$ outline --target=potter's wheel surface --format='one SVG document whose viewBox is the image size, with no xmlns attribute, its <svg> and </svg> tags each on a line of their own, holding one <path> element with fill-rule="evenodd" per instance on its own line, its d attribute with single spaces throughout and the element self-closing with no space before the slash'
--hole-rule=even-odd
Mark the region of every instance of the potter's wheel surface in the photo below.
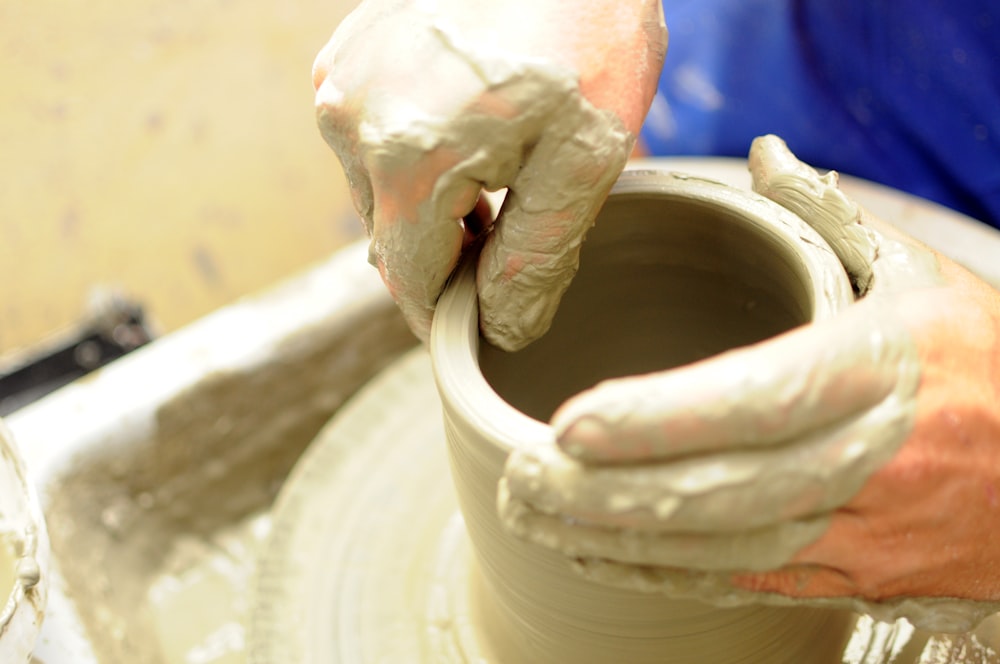
<svg viewBox="0 0 1000 664">
<path fill-rule="evenodd" d="M 420 348 L 405 356 L 365 387 L 318 436 L 287 481 L 274 509 L 272 537 L 261 555 L 257 601 L 251 625 L 250 662 L 341 663 L 423 661 L 468 661 L 476 658 L 464 600 L 470 550 L 449 475 L 439 403 L 427 353 Z"/>
<path fill-rule="evenodd" d="M 260 557 L 258 586 L 250 626 L 249 654 L 251 664 L 303 663 L 314 664 L 385 662 L 495 662 L 467 596 L 480 586 L 449 474 L 440 409 L 429 358 L 423 349 L 415 349 L 380 374 L 348 403 L 317 437 L 287 481 L 273 511 L 273 532 Z M 861 618 L 843 654 L 843 662 L 860 664 L 944 662 L 995 662 L 995 654 L 971 637 L 933 638 L 912 631 L 907 624 L 884 625 Z"/>
</svg>

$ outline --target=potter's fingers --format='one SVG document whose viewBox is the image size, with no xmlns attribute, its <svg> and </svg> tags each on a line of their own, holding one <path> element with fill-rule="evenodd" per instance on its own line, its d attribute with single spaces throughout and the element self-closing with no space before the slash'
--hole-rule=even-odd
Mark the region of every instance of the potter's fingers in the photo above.
<svg viewBox="0 0 1000 664">
<path fill-rule="evenodd" d="M 813 169 L 796 158 L 776 135 L 756 138 L 751 148 L 749 162 L 755 190 L 795 213 L 816 230 L 831 246 L 849 274 L 857 292 L 862 295 L 875 291 L 887 292 L 922 286 L 938 285 L 941 281 L 936 256 L 927 247 L 871 214 L 840 190 L 837 173 L 832 170 L 821 176 Z"/>
<path fill-rule="evenodd" d="M 921 547 L 914 537 L 913 529 L 906 527 L 878 527 L 879 515 L 866 510 L 855 502 L 831 513 L 828 527 L 822 536 L 796 553 L 788 565 L 817 566 L 840 570 L 854 584 L 856 593 L 870 597 L 886 597 L 919 594 L 934 594 L 934 582 L 926 571 L 931 567 L 948 567 L 950 558 L 946 544 L 932 552 L 930 556 L 939 556 L 937 561 L 930 560 L 927 548 Z M 897 515 L 911 508 L 905 506 L 881 506 Z M 764 577 L 757 577 L 758 582 L 764 581 Z"/>
<path fill-rule="evenodd" d="M 680 599 L 692 599 L 723 607 L 757 605 L 838 609 L 826 614 L 834 621 L 843 619 L 845 608 L 889 624 L 903 617 L 919 629 L 934 632 L 962 633 L 970 631 L 986 617 L 995 613 L 995 605 L 988 602 L 972 603 L 967 600 L 931 597 L 908 598 L 902 597 L 884 601 L 865 600 L 849 590 L 853 583 L 835 568 L 795 565 L 777 574 L 787 574 L 787 581 L 765 575 L 748 585 L 759 589 L 752 590 L 734 585 L 734 580 L 741 577 L 730 572 L 698 570 L 656 566 L 637 566 L 599 558 L 584 558 L 573 562 L 574 571 L 594 583 L 646 593 L 657 593 Z M 824 592 L 793 596 L 794 590 L 803 580 L 807 587 L 826 587 Z M 779 580 L 782 588 L 793 588 L 793 593 L 781 594 L 776 586 L 769 586 L 769 580 Z M 749 580 L 756 576 L 751 574 L 744 577 Z"/>
<path fill-rule="evenodd" d="M 581 558 L 573 561 L 572 567 L 576 573 L 595 583 L 650 594 L 661 594 L 678 599 L 695 599 L 720 606 L 742 606 L 761 603 L 761 595 L 734 588 L 731 583 L 732 571 L 702 571 L 690 568 L 679 568 L 663 566 L 638 566 L 603 558 Z"/>
<path fill-rule="evenodd" d="M 491 343 L 506 350 L 516 350 L 542 335 L 548 329 L 560 299 L 577 270 L 580 245 L 618 175 L 623 169 L 634 140 L 612 113 L 593 108 L 576 93 L 572 103 L 566 104 L 530 151 L 519 173 L 511 184 L 493 232 L 488 239 L 481 255 L 477 277 L 483 334 Z"/>
<path fill-rule="evenodd" d="M 827 321 L 800 328 L 772 340 L 729 352 L 685 367 L 649 375 L 607 381 L 567 401 L 552 418 L 559 444 L 566 452 L 586 463 L 635 463 L 731 449 L 763 447 L 792 441 L 807 433 L 856 417 L 900 389 L 916 391 L 913 376 L 919 366 L 908 332 L 883 309 L 887 304 L 868 300 Z"/>
<path fill-rule="evenodd" d="M 607 528 L 540 512 L 529 504 L 510 496 L 507 484 L 502 481 L 498 495 L 498 508 L 501 520 L 507 530 L 517 536 L 573 558 L 602 558 L 628 564 L 662 566 L 704 570 L 771 570 L 786 564 L 796 552 L 821 536 L 827 527 L 827 516 L 785 522 L 764 528 L 723 534 L 688 532 L 668 533 L 629 529 Z"/>
<path fill-rule="evenodd" d="M 376 180 L 374 202 L 374 230 L 369 259 L 378 269 L 391 294 L 398 304 L 414 333 L 423 341 L 427 340 L 437 299 L 457 263 L 465 242 L 466 230 L 463 218 L 474 213 L 479 199 L 481 183 L 449 171 L 432 184 L 434 194 L 427 197 L 427 183 L 421 178 L 408 179 L 404 173 L 398 178 L 389 178 L 384 173 Z"/>
<path fill-rule="evenodd" d="M 859 293 L 864 294 L 871 288 L 894 291 L 899 285 L 914 286 L 936 284 L 937 264 L 932 250 L 891 224 L 873 215 L 839 189 L 839 176 L 834 170 L 821 175 L 814 169 L 798 160 L 779 137 L 769 135 L 755 138 L 750 151 L 749 165 L 753 179 L 753 189 L 795 213 L 812 226 L 831 245 L 854 282 Z"/>
<path fill-rule="evenodd" d="M 312 65 L 311 75 L 314 89 L 318 91 L 320 87 L 327 78 L 331 69 L 332 69 L 336 50 L 336 44 L 330 39 L 321 49 L 317 54 Z"/>
<path fill-rule="evenodd" d="M 860 595 L 861 591 L 848 574 L 839 569 L 813 565 L 793 565 L 773 571 L 733 575 L 731 581 L 735 587 L 758 593 L 771 593 L 787 597 L 804 598 L 818 598 L 851 597 Z"/>
<path fill-rule="evenodd" d="M 827 512 L 848 502 L 857 494 L 869 477 L 892 457 L 912 427 L 914 405 L 892 393 L 880 403 L 852 420 L 818 431 L 791 444 L 692 456 L 661 463 L 601 466 L 583 464 L 560 452 L 554 445 L 514 451 L 508 459 L 504 474 L 510 494 L 541 512 L 610 528 L 668 532 L 735 532 L 759 528 Z"/>
<path fill-rule="evenodd" d="M 847 271 L 858 292 L 863 294 L 869 289 L 873 276 L 873 264 L 876 258 L 879 241 L 879 235 L 862 223 L 863 216 L 859 206 L 838 188 L 838 174 L 832 170 L 821 177 L 814 169 L 798 160 L 781 138 L 773 135 L 757 137 L 752 144 L 749 155 L 749 166 L 753 180 L 753 189 L 795 213 L 814 228 L 830 244 Z"/>
<path fill-rule="evenodd" d="M 357 212 L 364 222 L 367 234 L 371 237 L 373 233 L 373 191 L 372 182 L 363 158 L 363 151 L 358 146 L 359 142 L 357 112 L 344 92 L 333 78 L 327 76 L 322 53 L 317 60 L 318 71 L 322 78 L 317 80 L 317 90 L 315 98 L 317 124 L 323 138 L 334 151 L 340 160 L 351 191 L 352 201 Z M 328 44 L 323 53 L 331 48 Z"/>
<path fill-rule="evenodd" d="M 874 543 L 870 519 L 849 510 L 837 510 L 829 515 L 825 530 L 820 537 L 800 549 L 787 564 L 776 565 L 773 569 L 734 574 L 731 579 L 733 586 L 751 591 L 803 598 L 855 596 L 875 597 L 896 595 L 901 589 L 878 585 L 873 580 L 886 570 L 892 570 L 893 579 L 904 578 L 915 569 L 919 569 L 920 556 L 911 554 L 912 542 L 908 541 L 904 533 L 899 533 L 895 546 L 887 546 Z M 912 562 L 918 562 L 918 567 L 911 567 Z"/>
</svg>

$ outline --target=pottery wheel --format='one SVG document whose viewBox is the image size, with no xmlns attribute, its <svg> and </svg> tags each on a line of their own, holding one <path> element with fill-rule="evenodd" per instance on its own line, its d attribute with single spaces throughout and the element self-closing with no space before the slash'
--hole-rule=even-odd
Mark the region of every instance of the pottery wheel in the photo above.
<svg viewBox="0 0 1000 664">
<path fill-rule="evenodd" d="M 419 347 L 392 364 L 351 399 L 319 434 L 290 475 L 274 507 L 272 532 L 260 555 L 258 579 L 251 615 L 248 650 L 250 664 L 353 664 L 379 662 L 494 662 L 482 637 L 479 618 L 466 597 L 480 585 L 449 474 L 441 412 L 428 355 Z M 915 633 L 904 624 L 883 625 L 861 617 L 843 655 L 844 663 L 993 662 L 970 654 L 968 641 L 943 643 Z M 938 648 L 933 659 L 926 659 L 930 647 Z"/>
<path fill-rule="evenodd" d="M 417 348 L 384 371 L 355 396 L 321 432 L 290 475 L 273 509 L 273 531 L 260 559 L 257 598 L 251 621 L 250 662 L 346 663 L 420 661 L 468 661 L 477 655 L 464 650 L 476 640 L 464 630 L 468 622 L 461 588 L 465 589 L 470 552 L 449 474 L 440 406 L 427 353 Z"/>
</svg>

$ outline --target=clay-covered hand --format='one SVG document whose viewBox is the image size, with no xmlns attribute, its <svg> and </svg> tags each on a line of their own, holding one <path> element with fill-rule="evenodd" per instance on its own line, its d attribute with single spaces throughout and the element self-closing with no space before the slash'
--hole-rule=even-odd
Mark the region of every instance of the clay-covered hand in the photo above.
<svg viewBox="0 0 1000 664">
<path fill-rule="evenodd" d="M 964 630 L 997 607 L 1000 596 L 1000 294 L 956 264 L 866 213 L 839 190 L 835 172 L 821 176 L 797 160 L 777 137 L 756 140 L 749 156 L 755 189 L 809 221 L 837 252 L 860 294 L 857 302 L 830 320 L 799 328 L 779 337 L 671 371 L 608 381 L 568 401 L 553 417 L 558 444 L 511 454 L 499 491 L 504 524 L 518 534 L 567 554 L 583 573 L 603 582 L 680 594 L 710 596 L 723 603 L 800 600 L 856 607 L 886 618 L 904 615 L 923 627 Z"/>
<path fill-rule="evenodd" d="M 483 332 L 492 343 L 514 350 L 543 334 L 578 264 L 579 244 L 626 161 L 653 96 L 666 48 L 666 33 L 659 0 L 624 2 L 617 0 L 365 0 L 336 31 L 313 65 L 318 119 L 322 133 L 343 163 L 357 208 L 371 237 L 370 257 L 416 334 L 426 341 L 436 301 L 463 250 L 481 230 L 490 230 L 479 260 L 478 281 Z M 476 228 L 489 212 L 462 221 L 477 208 L 481 190 L 510 189 L 493 229 Z"/>
</svg>

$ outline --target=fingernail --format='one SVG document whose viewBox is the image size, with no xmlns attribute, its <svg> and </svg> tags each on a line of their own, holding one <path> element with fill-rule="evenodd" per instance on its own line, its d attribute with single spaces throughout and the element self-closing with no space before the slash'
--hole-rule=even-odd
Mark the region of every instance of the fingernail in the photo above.
<svg viewBox="0 0 1000 664">
<path fill-rule="evenodd" d="M 593 415 L 583 415 L 571 421 L 566 425 L 562 425 L 556 420 L 553 424 L 556 431 L 557 443 L 564 453 L 579 460 L 593 460 L 612 459 L 616 458 L 616 451 L 608 424 L 603 418 Z"/>
</svg>

